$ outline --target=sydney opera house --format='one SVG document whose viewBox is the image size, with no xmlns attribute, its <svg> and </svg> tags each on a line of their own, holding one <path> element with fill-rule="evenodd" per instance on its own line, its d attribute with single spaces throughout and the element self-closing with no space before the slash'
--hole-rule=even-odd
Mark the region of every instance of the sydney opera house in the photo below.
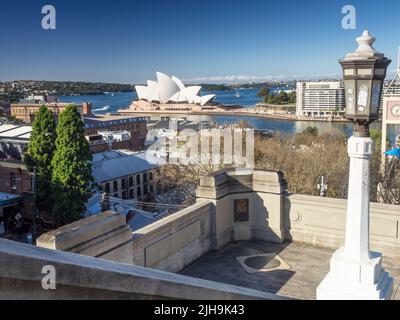
<svg viewBox="0 0 400 320">
<path fill-rule="evenodd" d="M 200 96 L 201 86 L 190 86 L 186 87 L 180 79 L 174 76 L 171 77 L 161 72 L 157 72 L 157 81 L 147 80 L 147 86 L 141 85 L 134 86 L 138 96 L 138 100 L 134 101 L 128 109 L 118 110 L 122 113 L 185 113 L 207 111 L 216 111 L 223 110 L 223 106 L 218 106 L 213 101 L 215 97 L 215 94 Z"/>
<path fill-rule="evenodd" d="M 158 82 L 149 80 L 147 82 L 147 86 L 134 86 L 138 95 L 139 100 L 142 100 L 150 102 L 155 102 L 163 104 L 172 103 L 181 103 L 198 104 L 203 106 L 212 101 L 215 97 L 215 95 L 198 96 L 202 86 L 191 86 L 186 88 L 180 79 L 174 76 L 170 77 L 160 72 L 156 72 Z"/>
</svg>

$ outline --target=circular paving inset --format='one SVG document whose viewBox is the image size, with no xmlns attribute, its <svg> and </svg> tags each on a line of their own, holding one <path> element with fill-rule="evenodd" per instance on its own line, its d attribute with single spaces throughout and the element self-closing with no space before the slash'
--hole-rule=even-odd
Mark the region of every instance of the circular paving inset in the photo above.
<svg viewBox="0 0 400 320">
<path fill-rule="evenodd" d="M 281 262 L 273 256 L 254 256 L 256 257 L 251 257 L 245 260 L 244 264 L 249 267 L 258 270 L 270 270 L 278 268 L 281 266 Z"/>
</svg>

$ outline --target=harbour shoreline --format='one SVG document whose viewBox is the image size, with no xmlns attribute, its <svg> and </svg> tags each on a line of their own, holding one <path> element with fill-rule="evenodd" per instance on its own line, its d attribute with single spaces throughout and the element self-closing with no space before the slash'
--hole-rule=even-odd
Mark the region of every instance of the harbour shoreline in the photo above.
<svg viewBox="0 0 400 320">
<path fill-rule="evenodd" d="M 309 118 L 300 118 L 296 116 L 290 115 L 291 116 L 286 115 L 272 114 L 256 112 L 242 111 L 212 111 L 190 112 L 166 111 L 134 111 L 127 109 L 119 109 L 117 112 L 124 115 L 134 115 L 149 116 L 153 115 L 162 116 L 169 116 L 173 115 L 182 116 L 199 116 L 203 115 L 212 116 L 234 116 L 241 117 L 239 116 L 254 117 L 259 118 L 280 120 L 289 121 L 319 122 L 350 122 L 346 119 L 331 119 Z"/>
</svg>

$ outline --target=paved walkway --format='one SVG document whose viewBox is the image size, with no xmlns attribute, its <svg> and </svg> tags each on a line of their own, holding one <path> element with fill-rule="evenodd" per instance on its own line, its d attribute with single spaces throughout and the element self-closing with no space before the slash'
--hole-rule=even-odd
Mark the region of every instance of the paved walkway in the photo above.
<svg viewBox="0 0 400 320">
<path fill-rule="evenodd" d="M 222 250 L 218 252 L 209 252 L 180 272 L 182 274 L 199 278 L 209 280 L 265 291 L 299 299 L 316 299 L 316 289 L 329 270 L 329 262 L 332 255 L 335 250 L 317 247 L 300 243 L 287 243 L 282 245 L 256 241 L 233 243 Z M 258 255 L 270 253 L 276 253 L 290 266 L 291 270 L 274 270 L 266 272 L 258 272 L 250 274 L 244 270 L 237 257 Z M 384 257 L 383 264 L 386 269 L 394 278 L 394 299 L 400 300 L 400 261 Z"/>
</svg>

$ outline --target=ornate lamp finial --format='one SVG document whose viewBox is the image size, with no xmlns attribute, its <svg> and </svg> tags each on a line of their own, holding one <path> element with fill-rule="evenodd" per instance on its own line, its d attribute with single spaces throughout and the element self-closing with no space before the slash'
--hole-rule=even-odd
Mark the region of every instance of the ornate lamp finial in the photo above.
<svg viewBox="0 0 400 320">
<path fill-rule="evenodd" d="M 359 45 L 359 46 L 355 52 L 370 52 L 377 53 L 377 51 L 372 46 L 376 39 L 369 34 L 368 30 L 365 30 L 362 35 L 362 36 L 357 38 L 356 40 Z"/>
<path fill-rule="evenodd" d="M 374 49 L 373 45 L 376 40 L 375 38 L 370 35 L 368 30 L 365 30 L 362 35 L 363 36 L 358 37 L 356 40 L 358 44 L 358 48 L 353 52 L 346 55 L 345 60 L 357 59 L 357 60 L 361 59 L 376 58 L 383 58 L 384 56 L 383 54 L 378 52 Z"/>
</svg>

